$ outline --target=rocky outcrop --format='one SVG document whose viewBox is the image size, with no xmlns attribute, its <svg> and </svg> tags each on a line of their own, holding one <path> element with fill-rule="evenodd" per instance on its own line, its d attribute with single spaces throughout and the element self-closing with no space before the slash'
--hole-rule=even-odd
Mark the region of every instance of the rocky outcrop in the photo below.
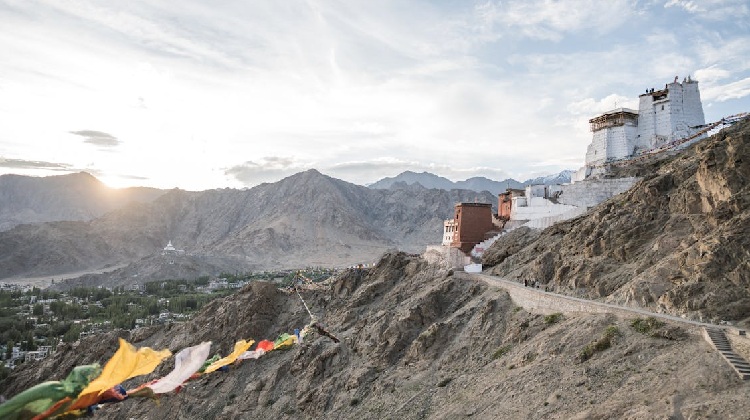
<svg viewBox="0 0 750 420">
<path fill-rule="evenodd" d="M 519 279 L 538 280 L 559 292 L 585 296 L 623 304 L 648 307 L 655 310 L 707 320 L 744 320 L 750 316 L 750 177 L 750 122 L 745 122 L 691 147 L 682 153 L 638 163 L 630 174 L 644 177 L 632 189 L 596 207 L 584 216 L 557 224 L 545 230 L 531 243 L 520 242 L 522 249 L 499 260 L 488 259 L 486 264 L 494 264 L 493 273 Z M 493 245 L 500 250 L 520 246 L 500 243 Z M 647 174 L 642 168 L 651 168 Z"/>
</svg>

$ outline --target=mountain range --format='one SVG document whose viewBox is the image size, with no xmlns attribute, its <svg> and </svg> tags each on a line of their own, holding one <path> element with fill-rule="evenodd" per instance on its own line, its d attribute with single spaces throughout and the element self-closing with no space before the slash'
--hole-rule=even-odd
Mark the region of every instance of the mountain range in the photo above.
<svg viewBox="0 0 750 420">
<path fill-rule="evenodd" d="M 574 170 L 566 170 L 557 174 L 533 178 L 520 182 L 511 178 L 500 181 L 496 181 L 483 177 L 475 177 L 462 181 L 454 182 L 446 178 L 427 172 L 418 173 L 410 171 L 406 171 L 394 177 L 387 177 L 368 185 L 370 188 L 381 189 L 398 188 L 401 182 L 408 185 L 419 184 L 426 188 L 447 190 L 456 189 L 466 189 L 479 192 L 484 191 L 488 191 L 496 196 L 498 194 L 505 191 L 509 188 L 520 189 L 528 185 L 534 185 L 543 184 L 547 185 L 569 183 Z"/>
<path fill-rule="evenodd" d="M 46 177 L 33 177 L 9 174 L 0 175 L 0 231 L 8 230 L 19 224 L 55 221 L 90 221 L 114 210 L 122 208 L 132 203 L 149 203 L 167 193 L 168 190 L 143 187 L 136 187 L 117 189 L 108 187 L 89 173 L 80 172 L 71 174 Z M 570 182 L 573 171 L 568 170 L 552 175 L 534 178 L 521 182 L 509 178 L 502 181 L 494 181 L 484 177 L 476 177 L 457 182 L 426 172 L 419 173 L 406 171 L 394 177 L 386 177 L 368 186 L 373 189 L 403 188 L 401 184 L 410 185 L 418 184 L 428 189 L 440 189 L 444 190 L 463 189 L 479 192 L 488 191 L 495 196 L 509 188 L 522 188 L 526 185 L 547 184 L 558 184 Z"/>
<path fill-rule="evenodd" d="M 85 172 L 47 177 L 33 177 L 9 174 L 0 176 L 0 231 L 8 230 L 19 224 L 66 220 L 71 221 L 88 221 L 101 216 L 108 212 L 132 203 L 142 203 L 152 201 L 165 193 L 165 191 L 153 188 L 138 187 L 119 189 L 109 188 L 93 176 Z"/>
<path fill-rule="evenodd" d="M 452 217 L 456 202 L 477 201 L 496 204 L 496 197 L 491 194 L 465 190 L 436 190 L 415 186 L 403 189 L 372 189 L 325 176 L 314 169 L 271 183 L 263 184 L 247 190 L 224 189 L 193 192 L 178 189 L 166 191 L 150 202 L 134 200 L 99 217 L 87 212 L 78 220 L 23 224 L 0 233 L 0 279 L 53 276 L 124 266 L 104 276 L 111 285 L 146 281 L 185 266 L 185 273 L 207 274 L 205 266 L 216 272 L 222 264 L 228 270 L 291 268 L 310 266 L 341 266 L 371 262 L 388 249 L 396 248 L 412 252 L 422 252 L 427 245 L 440 243 L 444 219 Z M 184 256 L 175 259 L 175 267 L 169 267 L 165 258 L 157 258 L 170 239 L 176 247 L 185 251 Z M 73 198 L 57 199 L 63 203 Z"/>
</svg>

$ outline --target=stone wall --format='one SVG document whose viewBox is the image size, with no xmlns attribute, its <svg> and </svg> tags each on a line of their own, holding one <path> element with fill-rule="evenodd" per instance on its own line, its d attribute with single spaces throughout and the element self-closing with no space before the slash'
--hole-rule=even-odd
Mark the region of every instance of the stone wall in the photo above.
<svg viewBox="0 0 750 420">
<path fill-rule="evenodd" d="M 515 304 L 530 312 L 547 315 L 559 312 L 568 313 L 612 314 L 627 318 L 652 316 L 668 321 L 681 323 L 698 327 L 711 326 L 710 324 L 666 314 L 655 313 L 645 309 L 633 307 L 626 307 L 547 292 L 542 289 L 522 286 L 523 284 L 484 274 L 461 274 L 501 287 L 507 291 Z M 693 333 L 700 334 L 700 330 L 696 328 Z"/>
<path fill-rule="evenodd" d="M 586 212 L 586 208 L 580 207 L 570 206 L 566 206 L 572 209 L 557 215 L 544 217 L 537 219 L 531 220 L 523 225 L 525 226 L 537 229 L 544 229 L 551 226 L 556 223 L 562 221 L 574 218 Z"/>
<path fill-rule="evenodd" d="M 638 133 L 638 126 L 629 124 L 618 126 L 600 129 L 593 133 L 592 143 L 588 146 L 585 161 L 587 166 L 597 165 L 601 164 L 608 160 L 625 158 L 632 155 L 636 147 L 636 140 Z"/>
<path fill-rule="evenodd" d="M 552 203 L 551 201 L 541 198 L 534 198 L 532 201 L 532 205 L 526 206 L 518 206 L 513 208 L 511 215 L 511 220 L 533 220 L 563 214 L 579 208 L 573 205 L 559 204 Z M 537 201 L 542 200 L 543 202 Z"/>
<path fill-rule="evenodd" d="M 639 179 L 634 176 L 629 178 L 605 179 L 590 179 L 562 186 L 562 193 L 558 198 L 558 202 L 562 204 L 587 208 L 592 207 L 606 200 L 631 188 Z"/>
</svg>

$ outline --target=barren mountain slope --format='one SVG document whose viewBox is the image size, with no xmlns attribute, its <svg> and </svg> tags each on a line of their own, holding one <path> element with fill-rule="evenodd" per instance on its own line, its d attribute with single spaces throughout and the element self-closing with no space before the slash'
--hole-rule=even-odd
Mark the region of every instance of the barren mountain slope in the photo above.
<svg viewBox="0 0 750 420">
<path fill-rule="evenodd" d="M 490 250 L 483 262 L 493 267 L 491 273 L 519 279 L 537 280 L 558 292 L 602 298 L 607 301 L 645 307 L 698 319 L 743 320 L 750 317 L 750 157 L 750 122 L 746 122 L 699 143 L 654 167 L 651 173 L 639 173 L 645 178 L 630 190 L 596 207 L 581 217 L 552 226 L 521 249 L 500 253 Z M 494 245 L 497 249 L 510 247 L 499 241 Z"/>
<path fill-rule="evenodd" d="M 0 175 L 0 231 L 7 230 L 19 224 L 55 221 L 87 221 L 99 217 L 108 212 L 125 206 L 133 202 L 150 202 L 162 195 L 165 191 L 152 188 L 139 187 L 135 188 L 114 189 L 106 186 L 90 174 L 82 172 L 73 174 L 40 178 L 16 175 Z"/>
<path fill-rule="evenodd" d="M 694 330 L 667 325 L 646 336 L 631 329 L 629 320 L 603 315 L 565 315 L 554 319 L 529 313 L 513 304 L 507 293 L 427 265 L 424 260 L 391 253 L 368 272 L 348 271 L 325 289 L 302 291 L 302 295 L 319 320 L 343 341 L 337 345 L 325 337 L 313 336 L 288 351 L 276 351 L 191 382 L 178 394 L 166 395 L 158 404 L 148 400 L 132 399 L 99 410 L 96 417 L 118 419 L 236 418 L 425 419 L 451 419 L 469 416 L 482 419 L 552 418 L 629 419 L 678 418 L 742 418 L 749 410 L 748 387 Z M 253 283 L 235 295 L 207 306 L 198 316 L 184 324 L 135 331 L 129 339 L 140 344 L 175 351 L 208 339 L 225 355 L 239 338 L 270 338 L 308 323 L 310 319 L 296 294 L 282 292 L 265 283 Z M 22 365 L 0 389 L 7 397 L 43 380 L 63 377 L 73 365 L 104 360 L 116 350 L 115 334 L 90 338 L 65 348 L 44 361 Z M 611 347 L 594 352 L 588 360 L 581 361 L 582 351 L 610 331 Z M 164 374 L 172 368 L 169 361 L 153 377 Z M 131 385 L 143 384 L 148 378 L 133 379 Z"/>
<path fill-rule="evenodd" d="M 234 259 L 234 265 L 262 268 L 293 268 L 308 265 L 347 265 L 372 261 L 388 249 L 396 248 L 419 253 L 426 245 L 439 243 L 442 232 L 442 220 L 452 215 L 454 203 L 461 201 L 473 201 L 478 198 L 488 203 L 496 199 L 489 194 L 463 190 L 430 190 L 419 187 L 400 190 L 373 190 L 328 177 L 312 169 L 272 184 L 264 184 L 246 191 L 228 189 L 193 192 L 173 190 L 151 203 L 137 204 L 110 213 L 90 222 L 65 222 L 24 225 L 0 234 L 0 278 L 48 275 L 132 262 L 158 254 L 169 240 L 189 254 Z"/>
</svg>

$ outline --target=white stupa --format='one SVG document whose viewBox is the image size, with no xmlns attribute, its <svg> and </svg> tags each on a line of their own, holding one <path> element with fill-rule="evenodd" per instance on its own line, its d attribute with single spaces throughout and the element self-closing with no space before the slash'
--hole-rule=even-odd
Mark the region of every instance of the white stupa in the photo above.
<svg viewBox="0 0 750 420">
<path fill-rule="evenodd" d="M 176 250 L 174 246 L 172 245 L 171 240 L 169 240 L 167 246 L 165 246 L 163 250 L 165 253 L 170 252 L 175 252 Z"/>
</svg>

